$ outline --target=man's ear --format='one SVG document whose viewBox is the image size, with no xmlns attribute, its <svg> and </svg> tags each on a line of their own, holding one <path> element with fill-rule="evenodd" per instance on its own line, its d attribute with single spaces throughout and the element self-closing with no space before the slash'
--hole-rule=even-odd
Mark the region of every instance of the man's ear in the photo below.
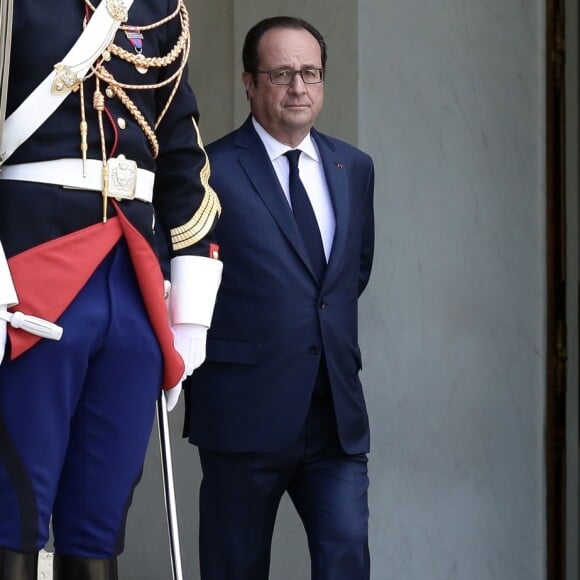
<svg viewBox="0 0 580 580">
<path fill-rule="evenodd" d="M 242 76 L 242 80 L 245 87 L 245 91 L 247 100 L 251 100 L 252 94 L 253 96 L 254 84 L 253 79 L 251 73 L 245 72 L 244 72 Z"/>
</svg>

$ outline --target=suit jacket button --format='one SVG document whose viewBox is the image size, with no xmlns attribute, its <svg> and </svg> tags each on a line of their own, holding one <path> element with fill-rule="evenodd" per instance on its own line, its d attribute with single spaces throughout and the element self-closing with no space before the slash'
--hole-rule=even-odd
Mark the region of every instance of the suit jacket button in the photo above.
<svg viewBox="0 0 580 580">
<path fill-rule="evenodd" d="M 319 301 L 318 305 L 319 309 L 323 309 L 326 308 L 326 303 L 322 300 L 320 301 Z"/>
<path fill-rule="evenodd" d="M 312 345 L 311 347 L 310 345 L 309 352 L 312 354 L 319 354 L 320 352 L 320 347 L 316 345 Z"/>
</svg>

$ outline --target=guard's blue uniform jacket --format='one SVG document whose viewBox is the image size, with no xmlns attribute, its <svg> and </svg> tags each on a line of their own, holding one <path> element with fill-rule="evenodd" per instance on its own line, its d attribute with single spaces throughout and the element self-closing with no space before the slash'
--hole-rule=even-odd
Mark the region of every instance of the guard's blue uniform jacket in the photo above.
<svg viewBox="0 0 580 580">
<path fill-rule="evenodd" d="M 89 558 L 111 558 L 122 551 L 126 515 L 135 485 L 139 481 L 163 374 L 162 346 L 154 326 L 131 244 L 123 236 L 103 257 L 57 321 L 65 329 L 61 342 L 42 340 L 12 361 L 8 353 L 0 367 L 0 548 L 23 552 L 37 552 L 47 540 L 51 516 L 56 553 Z M 99 83 L 106 102 L 102 117 L 106 158 L 122 155 L 136 162 L 138 167 L 155 173 L 153 204 L 138 200 L 108 201 L 108 223 L 119 223 L 118 214 L 155 250 L 155 223 L 161 223 L 168 240 L 169 256 L 189 255 L 210 256 L 213 227 L 220 211 L 218 198 L 208 184 L 209 166 L 197 129 L 198 108 L 184 69 L 177 88 L 174 82 L 141 91 L 131 85 L 157 85 L 178 71 L 184 54 L 175 48 L 187 27 L 187 16 L 176 0 L 134 0 L 127 23 L 116 32 L 114 44 L 132 55 L 141 50 L 144 58 L 162 58 L 144 74 L 132 63 L 114 53 L 103 65 L 134 104 L 135 110 L 153 131 L 159 153 L 136 118 L 104 81 Z M 52 244 L 70 248 L 70 264 L 83 264 L 83 250 L 75 246 L 78 233 L 97 231 L 103 219 L 103 201 L 99 192 L 64 188 L 59 185 L 0 179 L 0 241 L 9 260 L 26 262 L 27 255 Z M 14 111 L 66 54 L 83 31 L 83 20 L 90 17 L 98 1 L 72 0 L 16 0 L 15 4 L 7 115 Z M 71 93 L 62 104 L 6 162 L 10 165 L 71 158 L 81 159 L 81 90 Z M 102 161 L 102 142 L 93 97 L 97 83 L 93 73 L 83 83 L 89 159 Z M 142 47 L 135 47 L 128 36 L 134 26 L 142 36 Z M 29 291 L 15 283 L 19 299 Z M 55 294 L 55 288 L 36 288 L 40 293 Z M 55 268 L 49 258 L 38 267 Z M 162 280 L 156 259 L 155 275 Z"/>
<path fill-rule="evenodd" d="M 105 134 L 109 156 L 116 137 L 118 142 L 113 155 L 122 154 L 136 162 L 139 168 L 156 171 L 154 206 L 132 201 L 122 203 L 122 210 L 139 230 L 153 243 L 153 210 L 166 233 L 195 221 L 192 228 L 201 232 L 209 230 L 216 215 L 215 199 L 209 194 L 207 157 L 198 142 L 198 135 L 191 119 L 198 119 L 196 100 L 187 84 L 187 69 L 169 108 L 155 132 L 159 143 L 159 154 L 155 160 L 148 140 L 139 126 L 118 98 L 106 98 Z M 86 4 L 81 0 L 17 0 L 14 7 L 13 42 L 7 115 L 13 111 L 51 71 L 64 56 L 82 32 Z M 79 195 L 53 187 L 50 197 L 27 184 L 18 184 L 18 195 L 9 195 L 7 184 L 0 184 L 0 238 L 9 257 L 39 243 L 101 221 L 101 202 L 99 194 Z M 80 95 L 78 91 L 69 96 L 57 110 L 9 160 L 9 164 L 80 157 Z M 105 66 L 121 83 L 141 85 L 157 83 L 175 73 L 180 61 L 179 57 L 170 67 L 150 68 L 146 74 L 140 74 L 134 65 L 114 57 Z M 181 32 L 180 18 L 176 17 L 166 24 L 143 32 L 142 51 L 146 57 L 163 56 L 172 49 Z M 132 90 L 126 91 L 152 128 L 173 87 L 173 82 L 154 91 Z M 157 22 L 175 9 L 177 0 L 136 0 L 129 13 L 129 24 L 140 26 Z M 85 104 L 88 127 L 88 158 L 101 160 L 101 149 L 96 112 L 92 105 L 94 77 L 84 82 Z M 171 257 L 177 254 L 208 255 L 211 236 L 205 235 L 193 244 L 179 250 L 169 243 Z M 128 51 L 135 51 L 123 30 L 118 30 L 114 42 Z M 118 119 L 126 121 L 126 129 L 119 128 Z M 107 86 L 101 82 L 101 89 L 104 94 Z"/>
</svg>

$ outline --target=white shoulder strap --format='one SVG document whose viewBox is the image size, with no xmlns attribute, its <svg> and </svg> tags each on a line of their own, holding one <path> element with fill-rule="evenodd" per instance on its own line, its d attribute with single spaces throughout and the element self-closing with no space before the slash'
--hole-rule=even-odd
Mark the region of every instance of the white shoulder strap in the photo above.
<svg viewBox="0 0 580 580">
<path fill-rule="evenodd" d="M 7 98 L 8 80 L 11 46 L 13 11 L 13 0 L 0 0 L 0 144 L 2 141 L 3 127 L 5 118 Z"/>
<path fill-rule="evenodd" d="M 102 0 L 90 19 L 83 32 L 61 62 L 56 65 L 53 70 L 6 120 L 4 126 L 4 132 L 0 149 L 0 164 L 4 163 L 20 145 L 30 137 L 58 107 L 83 78 L 93 62 L 100 56 L 113 39 L 116 32 L 121 23 L 127 20 L 127 13 L 134 0 Z"/>
</svg>

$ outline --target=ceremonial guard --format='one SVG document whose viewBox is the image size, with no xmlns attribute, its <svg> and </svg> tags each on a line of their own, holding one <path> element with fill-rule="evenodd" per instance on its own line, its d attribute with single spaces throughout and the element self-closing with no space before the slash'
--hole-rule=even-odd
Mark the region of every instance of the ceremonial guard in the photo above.
<svg viewBox="0 0 580 580">
<path fill-rule="evenodd" d="M 171 407 L 179 395 L 181 380 L 204 360 L 206 331 L 210 324 L 222 266 L 212 232 L 221 209 L 217 196 L 208 184 L 209 166 L 197 126 L 198 113 L 195 98 L 187 82 L 187 60 L 190 46 L 188 13 L 182 0 L 19 0 L 12 5 L 12 0 L 2 0 L 2 93 L 7 96 L 0 156 L 0 579 L 5 580 L 35 580 L 38 552 L 46 543 L 51 519 L 54 539 L 54 580 L 117 579 L 116 557 L 123 549 L 126 516 L 141 472 L 161 386 Z M 164 281 L 156 251 L 156 222 L 161 224 L 170 251 L 171 291 Z"/>
</svg>

